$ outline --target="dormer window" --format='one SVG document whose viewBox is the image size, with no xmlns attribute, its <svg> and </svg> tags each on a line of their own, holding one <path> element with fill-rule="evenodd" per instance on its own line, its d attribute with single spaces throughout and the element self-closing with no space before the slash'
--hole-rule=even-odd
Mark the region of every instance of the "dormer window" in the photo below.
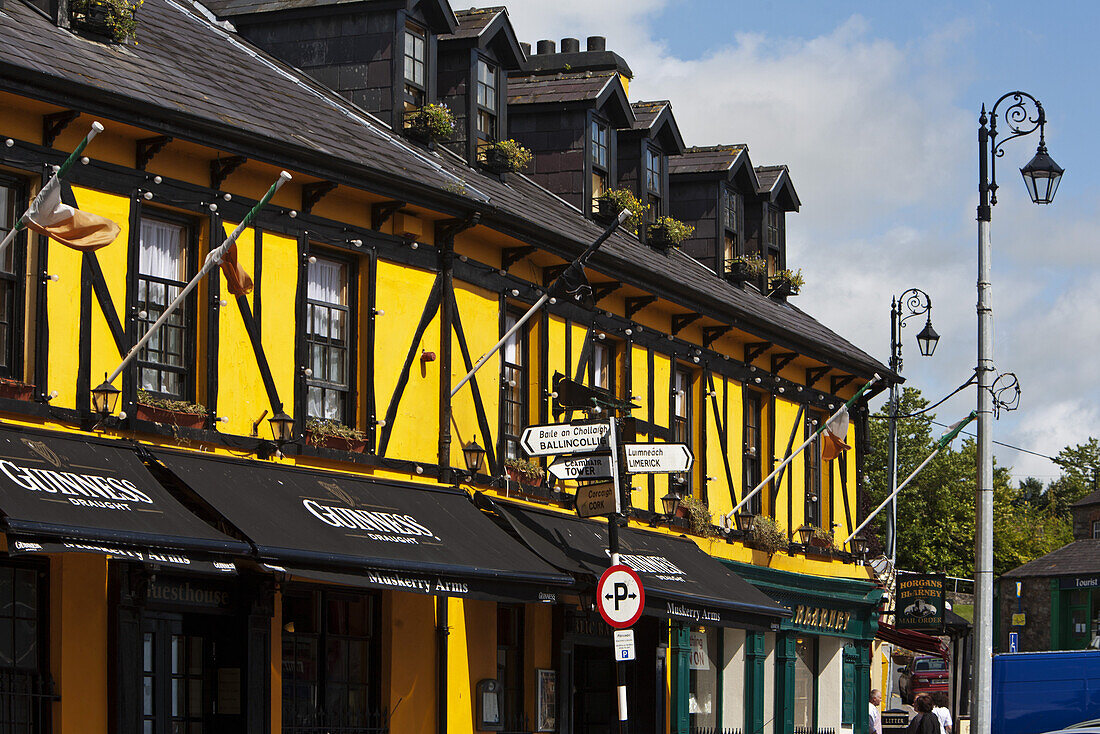
<svg viewBox="0 0 1100 734">
<path fill-rule="evenodd" d="M 741 243 L 740 239 L 742 216 L 742 203 L 740 195 L 727 187 L 724 191 L 724 204 L 723 209 L 724 219 L 723 223 L 724 231 L 724 262 L 729 263 L 740 254 Z"/>
<path fill-rule="evenodd" d="M 608 184 L 610 180 L 609 163 L 610 159 L 609 136 L 609 125 L 604 121 L 595 118 L 591 120 L 590 135 L 590 151 L 592 198 L 592 211 L 595 212 L 599 196 L 608 190 Z"/>
<path fill-rule="evenodd" d="M 405 84 L 404 93 L 405 111 L 409 112 L 423 106 L 426 101 L 426 56 L 427 40 L 426 31 L 418 25 L 412 22 L 406 22 L 404 57 L 404 78 Z"/>
<path fill-rule="evenodd" d="M 647 194 L 649 207 L 648 214 L 649 221 L 654 221 L 663 214 L 662 207 L 663 190 L 662 185 L 662 161 L 663 157 L 660 152 L 651 148 L 647 148 L 645 157 Z"/>
<path fill-rule="evenodd" d="M 497 67 L 480 58 L 477 63 L 477 131 L 479 142 L 483 141 L 487 143 L 495 142 L 497 138 L 498 82 L 498 72 Z"/>
<path fill-rule="evenodd" d="M 767 207 L 765 233 L 766 257 L 768 268 L 768 276 L 772 277 L 782 268 L 781 259 L 783 244 L 783 215 L 778 207 L 770 205 Z"/>
</svg>

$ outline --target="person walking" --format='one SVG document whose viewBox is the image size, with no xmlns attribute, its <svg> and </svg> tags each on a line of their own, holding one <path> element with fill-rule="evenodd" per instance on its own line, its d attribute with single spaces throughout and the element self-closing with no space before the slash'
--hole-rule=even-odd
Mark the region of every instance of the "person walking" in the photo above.
<svg viewBox="0 0 1100 734">
<path fill-rule="evenodd" d="M 938 691 L 932 694 L 932 698 L 934 705 L 932 712 L 940 719 L 941 729 L 941 734 L 952 734 L 953 729 L 951 713 L 947 707 L 949 701 L 948 694 L 942 691 Z"/>
<path fill-rule="evenodd" d="M 906 728 L 905 734 L 941 734 L 940 719 L 932 712 L 933 702 L 930 696 L 926 694 L 920 694 L 914 698 L 913 707 L 917 713 Z"/>
<path fill-rule="evenodd" d="M 880 707 L 882 700 L 882 695 L 880 690 L 876 689 L 871 689 L 869 699 L 869 730 L 870 734 L 882 734 Z"/>
</svg>

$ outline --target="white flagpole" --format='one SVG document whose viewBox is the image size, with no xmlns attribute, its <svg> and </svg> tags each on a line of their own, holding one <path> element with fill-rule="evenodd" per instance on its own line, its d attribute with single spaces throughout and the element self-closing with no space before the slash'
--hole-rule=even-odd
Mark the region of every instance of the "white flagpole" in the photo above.
<svg viewBox="0 0 1100 734">
<path fill-rule="evenodd" d="M 0 256 L 2 256 L 7 247 L 15 238 L 19 231 L 25 228 L 30 211 L 35 207 L 46 192 L 53 186 L 59 185 L 60 179 L 64 177 L 80 157 L 82 152 L 95 136 L 104 130 L 103 125 L 97 121 L 94 121 L 89 132 L 77 147 L 54 173 L 48 181 L 46 185 L 42 187 L 29 207 L 21 216 L 12 228 L 0 242 Z"/>
<path fill-rule="evenodd" d="M 732 520 L 735 514 L 768 484 L 786 466 L 801 452 L 806 448 L 843 412 L 851 407 L 861 395 L 875 383 L 882 378 L 877 373 L 839 409 L 833 414 L 801 445 L 786 458 L 730 511 L 725 516 L 727 520 Z"/>
<path fill-rule="evenodd" d="M 178 307 L 204 276 L 220 264 L 226 252 L 249 225 L 260 210 L 286 182 L 292 178 L 288 172 L 282 170 L 278 179 L 258 203 L 248 213 L 223 244 L 211 251 L 208 255 L 201 269 L 186 285 L 155 322 L 129 351 L 118 366 L 104 381 L 108 384 L 112 383 L 130 362 L 146 344 Z"/>
<path fill-rule="evenodd" d="M 966 425 L 977 418 L 977 411 L 972 411 L 965 419 L 961 421 L 950 431 L 939 440 L 934 451 L 876 508 L 872 511 L 858 527 L 841 543 L 841 547 L 847 544 L 875 518 L 925 467 L 929 463 L 951 442 Z"/>
</svg>

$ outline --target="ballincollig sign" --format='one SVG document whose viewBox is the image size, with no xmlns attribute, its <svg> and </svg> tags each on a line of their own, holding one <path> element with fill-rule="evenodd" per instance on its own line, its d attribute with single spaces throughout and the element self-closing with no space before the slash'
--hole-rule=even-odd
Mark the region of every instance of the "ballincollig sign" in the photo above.
<svg viewBox="0 0 1100 734">
<path fill-rule="evenodd" d="M 942 630 L 945 622 L 946 598 L 946 577 L 942 575 L 917 575 L 906 574 L 898 576 L 896 584 L 895 609 L 896 627 L 917 630 Z"/>
</svg>

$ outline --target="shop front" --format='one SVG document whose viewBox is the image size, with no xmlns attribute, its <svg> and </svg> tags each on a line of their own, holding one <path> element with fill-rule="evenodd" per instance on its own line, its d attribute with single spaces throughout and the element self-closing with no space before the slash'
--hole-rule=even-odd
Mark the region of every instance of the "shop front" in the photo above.
<svg viewBox="0 0 1100 734">
<path fill-rule="evenodd" d="M 623 666 L 632 732 L 683 732 L 715 728 L 740 728 L 740 722 L 723 723 L 717 671 L 722 665 L 721 638 L 732 631 L 744 636 L 777 628 L 788 612 L 686 538 L 622 528 L 619 533 L 621 562 L 639 573 L 645 592 L 644 616 L 634 625 L 636 660 Z M 573 693 L 558 700 L 561 734 L 604 732 L 614 728 L 616 708 L 615 689 L 616 677 L 611 631 L 596 612 L 592 584 L 609 565 L 606 524 L 500 501 L 486 503 L 525 544 L 550 564 L 585 580 L 586 590 L 579 595 L 579 606 L 558 605 L 554 643 L 559 649 L 558 671 L 562 689 Z"/>
</svg>

